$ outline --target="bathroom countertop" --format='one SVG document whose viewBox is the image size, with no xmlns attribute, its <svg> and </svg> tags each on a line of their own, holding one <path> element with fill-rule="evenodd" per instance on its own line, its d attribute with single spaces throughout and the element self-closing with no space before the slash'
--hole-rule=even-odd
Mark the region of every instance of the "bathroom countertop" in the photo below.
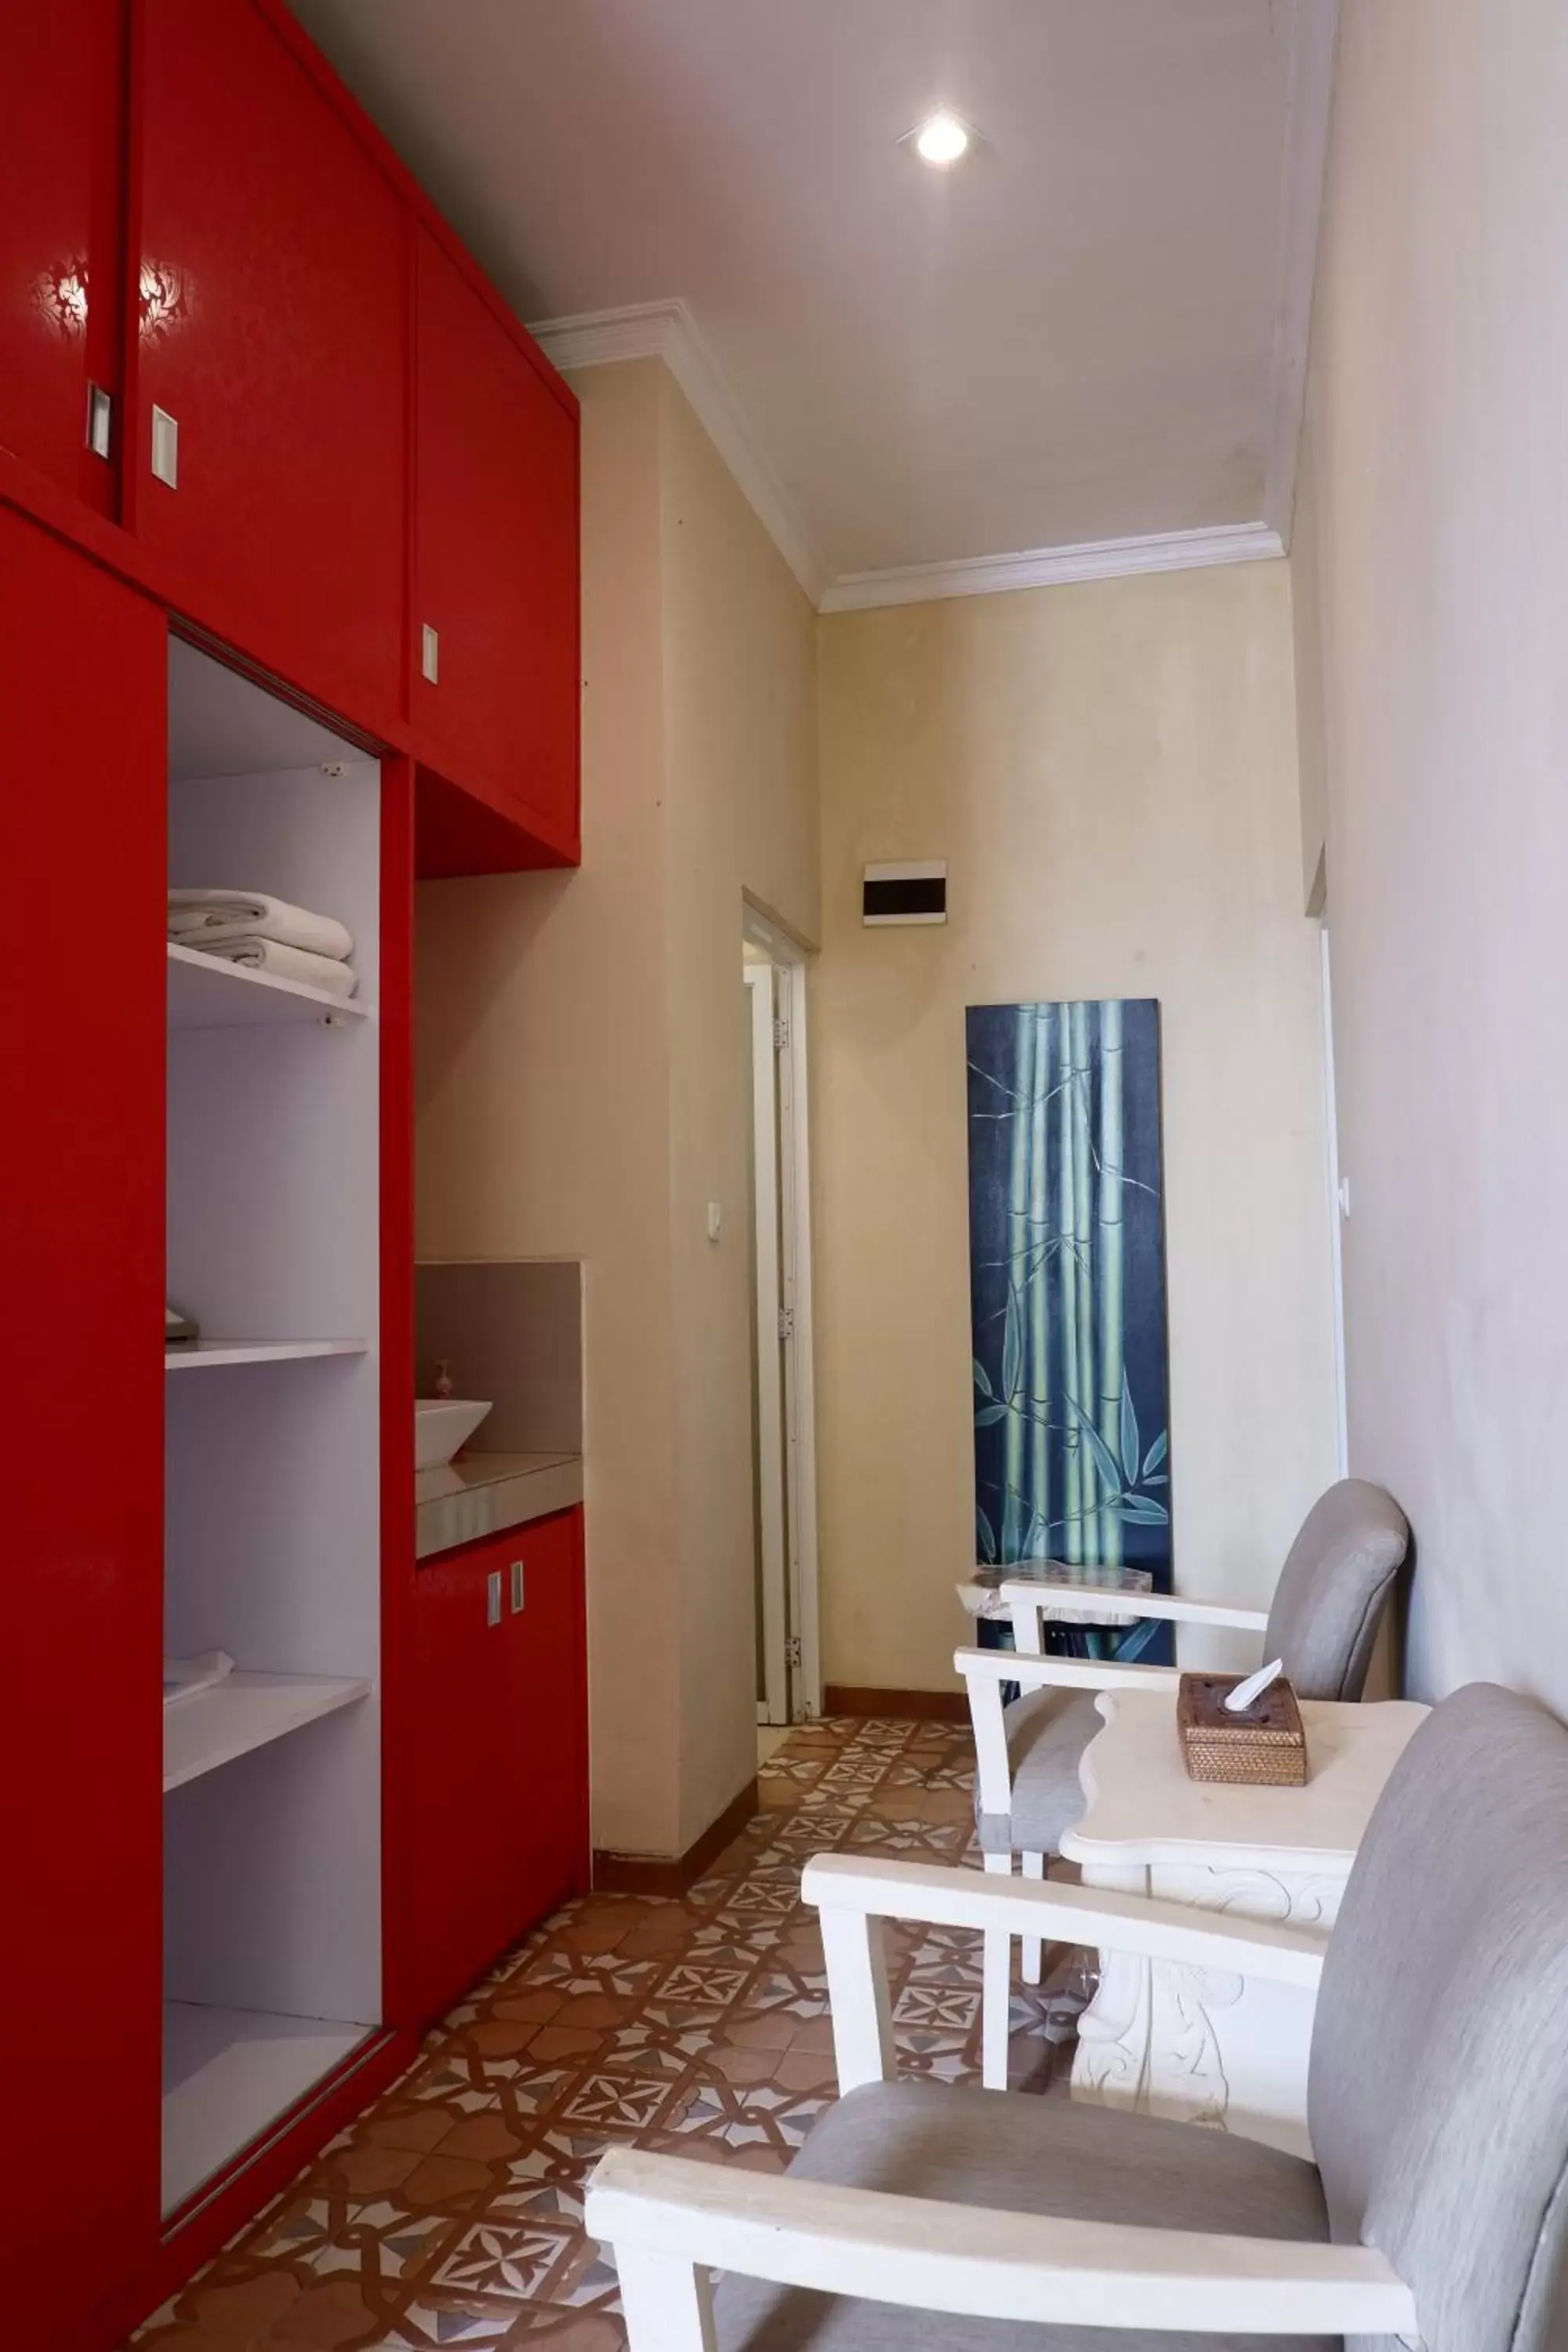
<svg viewBox="0 0 1568 2352">
<path fill-rule="evenodd" d="M 489 1454 L 472 1449 L 452 1464 L 416 1475 L 416 1559 L 421 1561 L 506 1528 L 523 1525 L 581 1502 L 583 1496 L 582 1456 L 574 1453 Z"/>
</svg>

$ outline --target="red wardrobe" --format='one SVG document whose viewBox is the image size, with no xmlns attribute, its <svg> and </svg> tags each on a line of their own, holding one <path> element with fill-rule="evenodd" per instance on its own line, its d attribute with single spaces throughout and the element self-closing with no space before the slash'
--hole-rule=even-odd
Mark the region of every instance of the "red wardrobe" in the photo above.
<svg viewBox="0 0 1568 2352">
<path fill-rule="evenodd" d="M 575 863 L 579 849 L 576 403 L 277 0 L 51 0 L 8 33 L 7 137 L 0 142 L 0 590 L 6 700 L 5 1140 L 0 1164 L 14 1485 L 6 1990 L 21 2164 L 7 2205 L 24 2265 L 13 2332 L 40 2352 L 105 2352 L 409 2058 L 418 2030 L 537 1917 L 587 1879 L 581 1511 L 416 1566 L 414 1541 L 412 945 L 415 877 Z M 164 888 L 223 871 L 349 919 L 359 984 L 347 1006 L 167 946 Z M 223 1705 L 163 1715 L 160 1660 L 222 1650 L 237 1661 Z M 204 1349 L 158 1356 L 159 1296 L 201 1301 Z M 491 1571 L 527 1550 L 529 1608 L 489 1621 Z"/>
</svg>

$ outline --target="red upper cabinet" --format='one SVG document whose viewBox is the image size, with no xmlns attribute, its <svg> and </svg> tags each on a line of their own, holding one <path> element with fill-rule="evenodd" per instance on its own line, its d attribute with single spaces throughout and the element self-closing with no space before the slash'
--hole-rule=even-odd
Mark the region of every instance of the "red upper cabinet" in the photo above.
<svg viewBox="0 0 1568 2352">
<path fill-rule="evenodd" d="M 433 235 L 421 226 L 417 237 L 416 310 L 415 719 L 418 753 L 427 765 L 518 819 L 556 856 L 575 858 L 578 835 L 578 516 L 576 405 L 567 390 L 527 353 Z"/>
<path fill-rule="evenodd" d="M 373 730 L 403 713 L 407 546 L 408 213 L 404 197 L 258 0 L 144 0 L 134 82 L 140 265 L 129 520 L 149 547 L 178 560 L 174 576 L 200 622 L 297 686 Z"/>
<path fill-rule="evenodd" d="M 122 89 L 126 0 L 48 0 L 7 10 L 5 35 L 5 124 L 0 138 L 0 446 L 102 514 L 112 514 L 117 485 L 111 461 L 89 446 L 89 390 L 95 383 L 114 404 L 98 428 L 116 446 L 121 341 L 123 120 Z"/>
</svg>

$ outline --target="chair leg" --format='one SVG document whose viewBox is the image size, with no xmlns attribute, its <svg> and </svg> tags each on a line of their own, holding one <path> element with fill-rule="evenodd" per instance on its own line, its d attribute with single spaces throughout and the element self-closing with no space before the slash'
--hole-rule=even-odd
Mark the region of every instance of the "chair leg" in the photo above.
<svg viewBox="0 0 1568 2352">
<path fill-rule="evenodd" d="M 1022 1940 L 1022 1979 L 1025 1984 L 1034 1988 L 1041 1982 L 1043 1961 L 1043 1938 L 1025 1937 Z M 1026 1852 L 1021 1854 L 1021 1872 L 1026 1879 L 1043 1880 L 1047 1874 L 1046 1858 L 1042 1853 Z"/>
<path fill-rule="evenodd" d="M 987 1929 L 984 1935 L 982 2011 L 982 2082 L 984 2088 L 1004 2090 L 1007 2087 L 1011 1982 L 1011 1938 L 1005 1933 Z M 1011 1875 L 1012 1855 L 989 1852 L 984 1856 L 986 1872 Z"/>
</svg>

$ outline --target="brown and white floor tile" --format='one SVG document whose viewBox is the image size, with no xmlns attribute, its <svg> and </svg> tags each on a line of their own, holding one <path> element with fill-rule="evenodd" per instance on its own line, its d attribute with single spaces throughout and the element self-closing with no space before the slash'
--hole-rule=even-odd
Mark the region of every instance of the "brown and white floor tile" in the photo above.
<svg viewBox="0 0 1568 2352">
<path fill-rule="evenodd" d="M 607 2146 L 637 2144 L 722 2164 L 781 2171 L 835 2090 L 831 2030 L 819 1931 L 798 1898 L 802 1863 L 821 1850 L 948 1862 L 972 1845 L 971 1747 L 965 1727 L 879 1721 L 824 1723 L 795 1729 L 759 1767 L 760 1812 L 683 1901 L 602 1894 L 568 1906 L 490 1972 L 428 2040 L 409 2074 L 335 2140 L 259 2219 L 138 2332 L 137 2352 L 624 2352 L 615 2274 L 581 2229 L 584 2184 Z M 980 1968 L 977 1938 L 956 1930 L 889 1926 L 887 1936 L 895 2032 L 904 2070 L 948 2081 L 977 2079 Z M 1064 2077 L 1082 1992 L 1064 1955 L 1043 1987 L 1015 1992 L 1015 2082 L 1045 2091 Z"/>
</svg>

